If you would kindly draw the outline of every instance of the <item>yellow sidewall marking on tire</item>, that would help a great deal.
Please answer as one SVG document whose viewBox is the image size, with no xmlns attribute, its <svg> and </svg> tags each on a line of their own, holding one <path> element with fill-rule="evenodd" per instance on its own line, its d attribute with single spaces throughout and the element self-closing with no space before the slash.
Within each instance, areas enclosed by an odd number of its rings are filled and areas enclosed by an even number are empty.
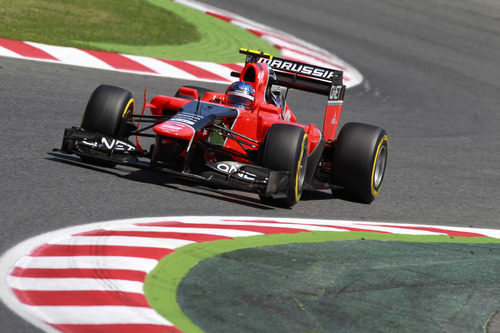
<svg viewBox="0 0 500 333">
<path fill-rule="evenodd" d="M 304 151 L 304 146 L 307 138 L 307 134 L 305 134 L 303 138 L 302 144 L 301 147 L 301 151 L 298 162 L 297 167 L 295 181 L 295 200 L 298 201 L 300 200 L 301 195 L 298 190 L 299 176 L 300 170 L 301 172 L 300 165 L 303 157 Z"/>
<path fill-rule="evenodd" d="M 134 113 L 135 105 L 134 98 L 130 98 L 130 99 L 127 104 L 123 112 L 122 117 L 123 118 L 124 118 L 126 114 L 129 109 L 130 105 L 132 105 L 132 114 Z"/>
<path fill-rule="evenodd" d="M 374 157 L 372 169 L 370 186 L 371 190 L 371 193 L 374 198 L 377 196 L 381 188 L 381 183 L 377 190 L 376 188 L 375 190 L 374 183 L 374 178 L 377 162 L 381 148 L 384 143 L 388 144 L 388 139 L 387 135 L 384 135 L 384 136 L 379 143 L 377 149 L 375 157 Z"/>
</svg>

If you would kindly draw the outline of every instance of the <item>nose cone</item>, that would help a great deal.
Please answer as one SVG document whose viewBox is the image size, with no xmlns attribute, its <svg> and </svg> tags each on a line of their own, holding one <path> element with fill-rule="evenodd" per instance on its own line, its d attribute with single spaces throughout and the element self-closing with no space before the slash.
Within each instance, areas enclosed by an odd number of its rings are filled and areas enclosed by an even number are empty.
<svg viewBox="0 0 500 333">
<path fill-rule="evenodd" d="M 157 134 L 163 136 L 168 137 L 185 140 L 191 140 L 193 137 L 195 132 L 194 128 L 189 125 L 183 123 L 172 121 L 167 121 L 162 123 L 155 126 L 152 130 Z"/>
</svg>

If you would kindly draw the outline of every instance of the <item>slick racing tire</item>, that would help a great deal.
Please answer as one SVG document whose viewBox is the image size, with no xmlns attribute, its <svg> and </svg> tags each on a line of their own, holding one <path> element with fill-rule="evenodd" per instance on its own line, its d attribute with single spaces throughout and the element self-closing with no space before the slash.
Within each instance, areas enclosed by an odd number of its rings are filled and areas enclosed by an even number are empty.
<svg viewBox="0 0 500 333">
<path fill-rule="evenodd" d="M 300 199 L 303 189 L 307 166 L 308 150 L 308 138 L 306 133 L 301 127 L 284 124 L 275 124 L 269 128 L 265 139 L 261 157 L 261 165 L 272 170 L 289 172 L 288 188 L 285 197 L 274 198 L 261 195 L 260 197 L 263 202 L 274 205 L 286 207 L 290 207 L 296 204 Z"/>
<path fill-rule="evenodd" d="M 85 130 L 120 139 L 127 139 L 130 134 L 130 127 L 126 121 L 131 120 L 134 111 L 135 103 L 131 92 L 118 87 L 106 85 L 100 85 L 93 92 L 87 104 L 81 123 L 81 127 Z M 82 156 L 82 160 L 89 163 L 111 167 L 117 164 L 111 162 Z"/>
<path fill-rule="evenodd" d="M 356 201 L 364 203 L 371 203 L 377 196 L 381 189 L 386 167 L 388 151 L 388 139 L 386 131 L 378 127 L 360 123 L 346 123 L 340 131 L 334 149 L 331 176 L 331 184 L 344 187 L 350 197 Z"/>
<path fill-rule="evenodd" d="M 126 121 L 131 119 L 134 111 L 135 103 L 131 92 L 118 87 L 106 85 L 100 85 L 92 94 L 89 100 L 84 114 L 82 120 L 81 127 L 86 130 L 99 133 L 105 135 L 117 137 L 123 139 L 128 138 L 127 131 Z"/>
</svg>

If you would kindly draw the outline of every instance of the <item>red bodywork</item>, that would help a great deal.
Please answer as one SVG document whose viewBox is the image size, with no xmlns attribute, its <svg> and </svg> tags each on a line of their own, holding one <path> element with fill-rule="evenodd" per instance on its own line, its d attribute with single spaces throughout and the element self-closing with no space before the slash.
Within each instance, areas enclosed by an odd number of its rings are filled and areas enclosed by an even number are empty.
<svg viewBox="0 0 500 333">
<path fill-rule="evenodd" d="M 255 90 L 255 101 L 248 110 L 240 109 L 239 115 L 231 124 L 227 124 L 234 131 L 262 143 L 270 126 L 279 123 L 293 124 L 303 128 L 308 136 L 309 147 L 308 152 L 314 152 L 323 137 L 328 141 L 333 140 L 343 104 L 327 105 L 325 113 L 325 121 L 323 133 L 313 124 L 306 125 L 298 123 L 295 116 L 286 103 L 284 108 L 276 106 L 266 100 L 269 78 L 268 64 L 262 63 L 248 63 L 243 69 L 239 77 L 240 80 L 250 83 Z M 145 106 L 151 109 L 152 114 L 158 116 L 175 114 L 185 105 L 199 98 L 197 89 L 181 87 L 179 93 L 183 96 L 188 96 L 192 98 L 186 98 L 157 95 Z M 184 124 L 167 122 L 156 125 L 153 129 L 156 134 L 162 137 L 189 140 L 203 139 L 204 132 L 195 133 L 195 131 Z M 199 100 L 206 102 L 231 107 L 226 101 L 226 93 L 208 92 Z M 238 142 L 229 139 L 224 141 L 224 149 L 245 154 L 244 150 Z M 248 162 L 245 158 L 235 157 L 235 161 Z M 193 138 L 194 134 L 198 136 Z"/>
<path fill-rule="evenodd" d="M 384 173 L 387 154 L 387 136 L 384 130 L 375 126 L 358 123 L 348 123 L 335 138 L 342 109 L 345 89 L 342 71 L 277 57 L 258 51 L 240 49 L 240 53 L 247 55 L 241 74 L 232 71 L 231 75 L 248 84 L 236 83 L 239 90 L 231 91 L 241 103 L 252 102 L 245 107 L 230 104 L 225 92 L 215 92 L 202 87 L 181 86 L 174 96 L 156 96 L 147 104 L 146 93 L 141 115 L 133 115 L 133 94 L 122 88 L 105 85 L 98 86 L 90 98 L 80 127 L 66 128 L 60 152 L 79 155 L 85 162 L 112 167 L 118 164 L 157 170 L 210 185 L 258 193 L 264 203 L 290 207 L 299 201 L 303 190 L 326 189 L 336 185 L 345 188 L 363 202 L 370 203 L 379 192 Z M 290 88 L 326 96 L 323 129 L 319 129 L 313 124 L 300 124 L 285 101 Z M 151 138 L 155 140 L 148 150 L 141 147 L 138 137 Z M 136 136 L 136 145 L 128 139 L 132 136 Z M 145 115 L 146 107 L 151 111 L 151 115 Z"/>
<path fill-rule="evenodd" d="M 254 91 L 252 102 L 245 107 L 230 104 L 225 92 L 215 92 L 202 87 L 181 86 L 174 96 L 157 95 L 148 103 L 144 93 L 144 106 L 140 115 L 133 115 L 133 98 L 131 92 L 118 87 L 103 85 L 96 88 L 89 101 L 81 127 L 66 128 L 60 152 L 78 155 L 88 161 L 109 166 L 120 164 L 153 169 L 216 186 L 226 187 L 258 193 L 264 202 L 290 207 L 298 201 L 304 189 L 327 188 L 331 182 L 335 136 L 342 107 L 345 88 L 341 71 L 276 57 L 262 52 L 244 49 L 239 52 L 246 55 L 245 65 L 240 73 L 232 72 L 231 76 L 252 86 Z M 290 88 L 326 96 L 327 103 L 324 113 L 324 123 L 321 131 L 313 124 L 300 124 L 285 101 Z M 155 139 L 148 149 L 143 149 L 139 143 L 139 137 Z M 136 145 L 128 140 L 136 136 Z M 150 109 L 151 115 L 145 113 L 146 109 Z"/>
</svg>

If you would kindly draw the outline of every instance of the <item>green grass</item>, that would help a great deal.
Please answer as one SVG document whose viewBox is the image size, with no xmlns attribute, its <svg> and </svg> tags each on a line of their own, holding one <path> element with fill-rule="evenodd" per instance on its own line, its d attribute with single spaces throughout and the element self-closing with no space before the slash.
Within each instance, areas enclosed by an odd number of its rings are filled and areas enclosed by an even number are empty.
<svg viewBox="0 0 500 333">
<path fill-rule="evenodd" d="M 178 45 L 198 41 L 202 38 L 195 26 L 173 12 L 160 8 L 142 0 L 130 0 L 126 1 L 114 0 L 76 0 L 72 1 L 62 0 L 21 0 L 1 0 L 0 14 L 3 22 L 0 28 L 0 33 L 4 37 L 22 40 L 35 40 L 44 43 L 78 46 L 86 42 L 112 43 L 130 45 Z M 165 22 L 157 25 L 153 22 Z"/>
<path fill-rule="evenodd" d="M 192 60 L 226 62 L 242 62 L 245 60 L 237 53 L 240 47 L 258 49 L 275 54 L 280 53 L 262 39 L 231 24 L 200 12 L 167 0 L 43 0 L 0 0 L 0 16 L 2 20 L 0 27 L 0 37 L 17 40 L 40 42 L 46 44 L 107 51 L 175 60 Z"/>
</svg>

